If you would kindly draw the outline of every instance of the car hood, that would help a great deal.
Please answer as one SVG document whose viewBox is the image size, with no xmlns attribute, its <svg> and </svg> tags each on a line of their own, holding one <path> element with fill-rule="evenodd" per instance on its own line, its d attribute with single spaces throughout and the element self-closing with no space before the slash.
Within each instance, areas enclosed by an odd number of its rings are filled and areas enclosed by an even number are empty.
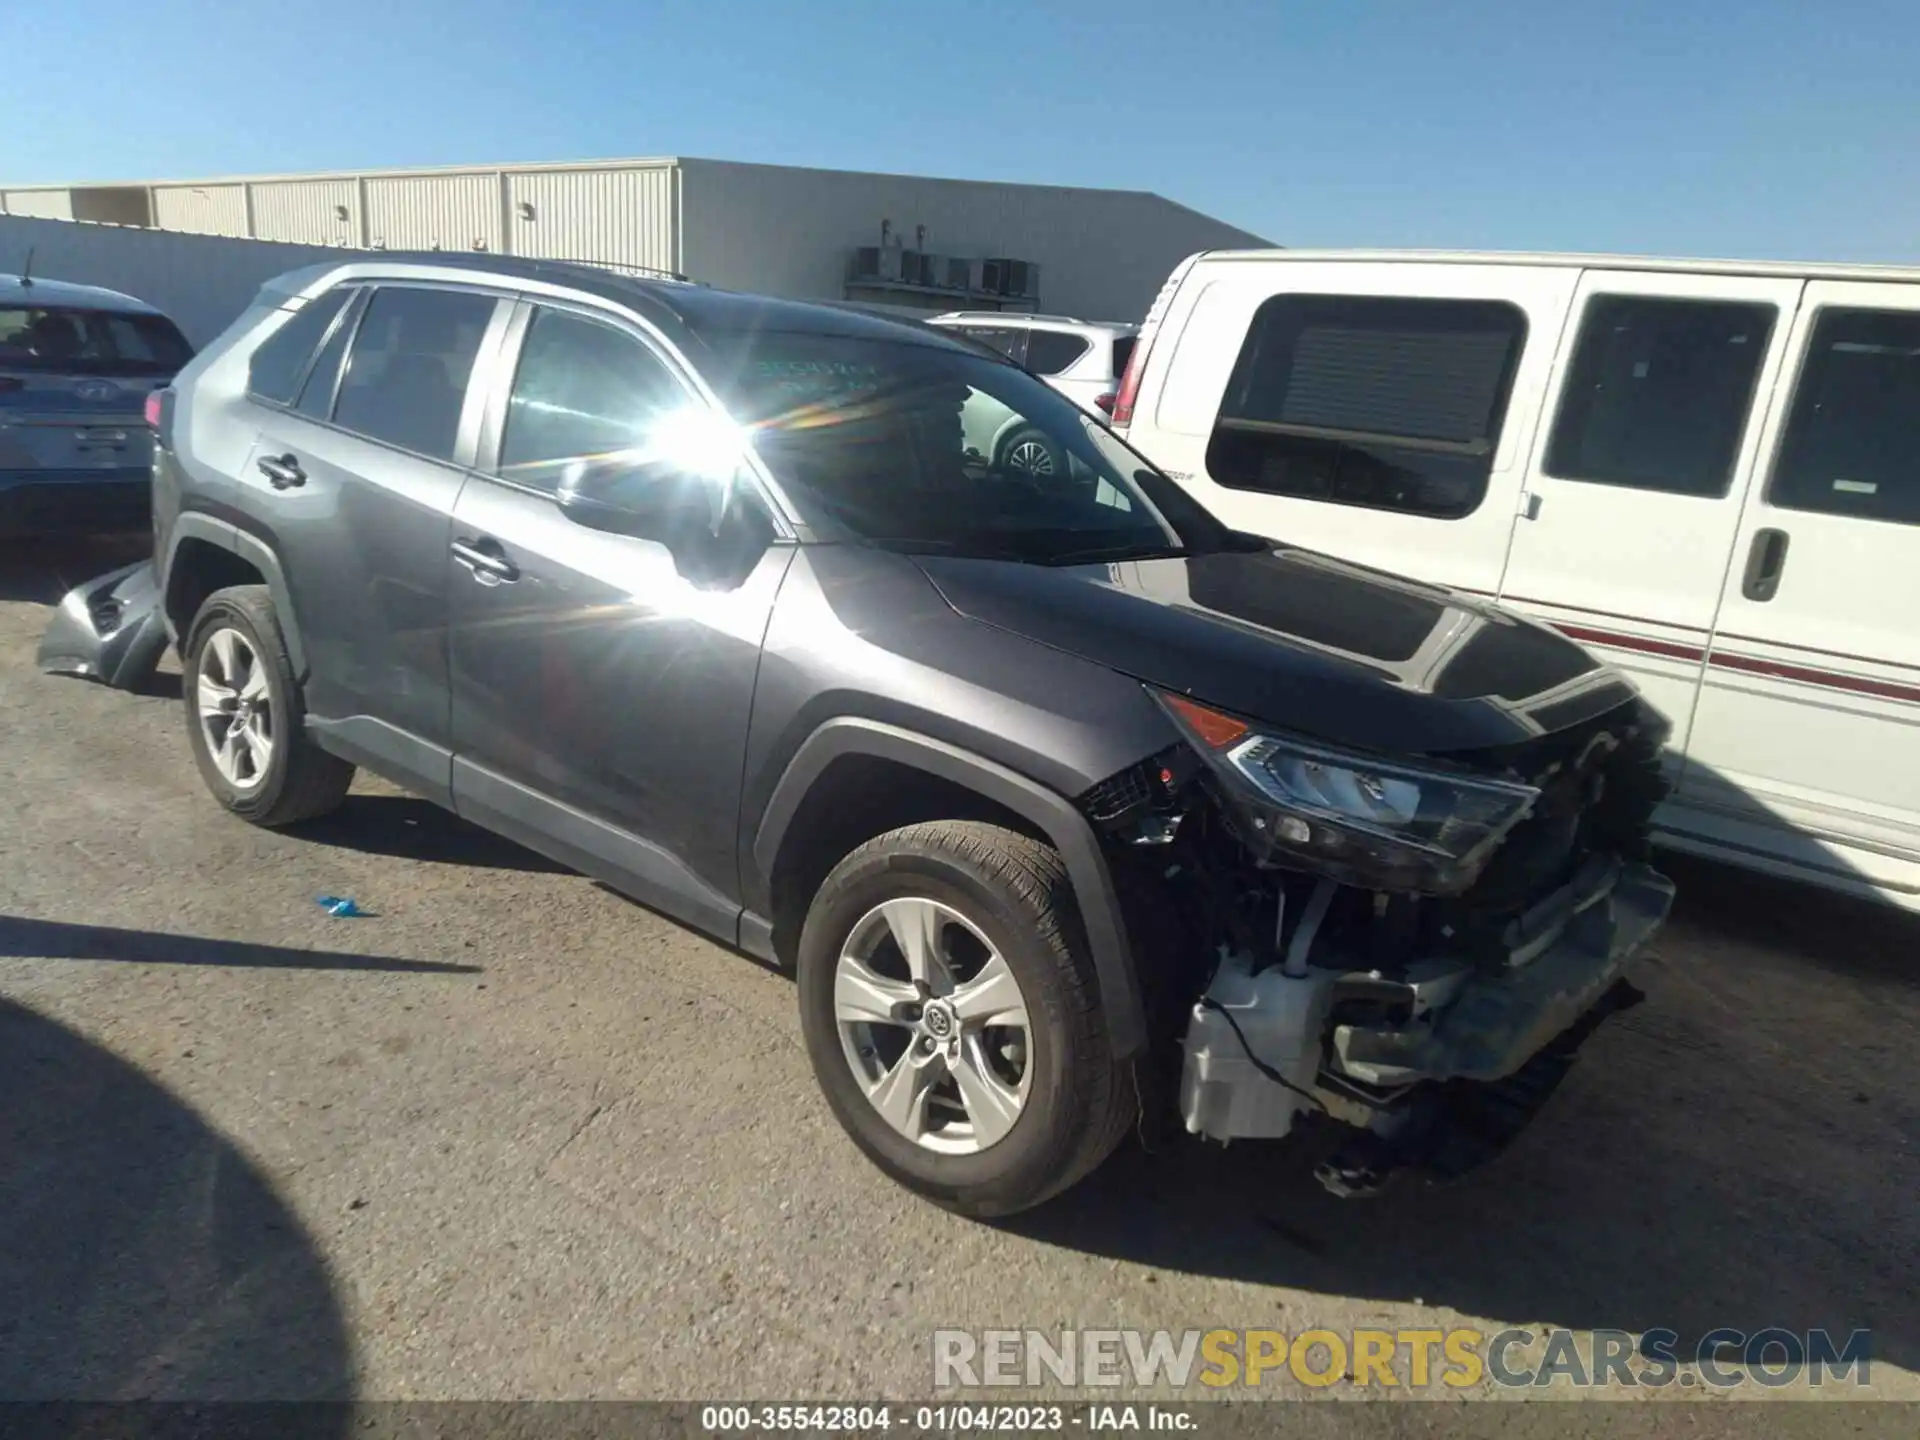
<svg viewBox="0 0 1920 1440">
<path fill-rule="evenodd" d="M 1516 743 L 1587 720 L 1635 697 L 1632 684 L 1557 632 L 1481 601 L 1303 550 L 1276 546 L 1187 557 L 1054 567 L 972 558 L 916 556 L 915 561 L 949 603 L 966 616 L 1267 725 L 1349 746 L 1396 754 L 1464 752 Z"/>
</svg>

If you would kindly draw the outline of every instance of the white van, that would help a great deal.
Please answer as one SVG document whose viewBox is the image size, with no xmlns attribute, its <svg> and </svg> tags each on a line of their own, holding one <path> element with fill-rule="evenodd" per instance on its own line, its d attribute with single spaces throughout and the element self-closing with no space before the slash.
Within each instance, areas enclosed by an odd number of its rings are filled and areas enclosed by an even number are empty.
<svg viewBox="0 0 1920 1440">
<path fill-rule="evenodd" d="M 1195 255 L 1174 272 L 1149 312 L 1115 405 L 1114 428 L 1223 517 L 1244 529 L 1506 602 L 1540 616 L 1630 671 L 1672 720 L 1673 797 L 1661 815 L 1663 841 L 1676 848 L 1920 909 L 1920 270 L 1563 256 L 1264 251 Z"/>
</svg>

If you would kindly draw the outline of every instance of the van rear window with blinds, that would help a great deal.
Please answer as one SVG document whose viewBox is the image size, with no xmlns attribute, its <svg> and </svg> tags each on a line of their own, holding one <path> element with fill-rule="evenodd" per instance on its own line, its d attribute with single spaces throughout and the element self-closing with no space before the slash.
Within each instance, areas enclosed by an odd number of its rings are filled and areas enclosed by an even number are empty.
<svg viewBox="0 0 1920 1440">
<path fill-rule="evenodd" d="M 1264 302 L 1255 313 L 1225 394 L 1207 454 L 1209 474 L 1222 486 L 1442 518 L 1462 518 L 1483 499 L 1526 329 L 1524 314 L 1508 302 L 1357 296 L 1281 295 Z"/>
</svg>

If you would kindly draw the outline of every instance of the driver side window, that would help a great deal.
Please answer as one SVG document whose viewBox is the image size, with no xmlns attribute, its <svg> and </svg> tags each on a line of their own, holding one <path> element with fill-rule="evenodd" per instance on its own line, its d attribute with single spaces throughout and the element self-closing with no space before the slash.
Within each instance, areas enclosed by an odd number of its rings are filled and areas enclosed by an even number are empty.
<svg viewBox="0 0 1920 1440">
<path fill-rule="evenodd" d="M 617 327 L 570 312 L 537 307 L 525 336 L 508 401 L 496 471 L 505 480 L 553 493 L 574 465 L 640 446 L 654 417 L 688 402 L 687 392 L 666 365 L 640 341 Z"/>
</svg>

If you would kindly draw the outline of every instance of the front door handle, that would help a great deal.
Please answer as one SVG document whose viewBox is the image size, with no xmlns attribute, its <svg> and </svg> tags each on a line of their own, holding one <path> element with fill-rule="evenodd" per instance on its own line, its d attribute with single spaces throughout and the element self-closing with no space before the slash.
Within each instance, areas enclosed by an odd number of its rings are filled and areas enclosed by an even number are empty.
<svg viewBox="0 0 1920 1440">
<path fill-rule="evenodd" d="M 457 562 L 468 568 L 476 580 L 484 584 L 512 583 L 520 578 L 520 569 L 511 562 L 498 542 L 485 537 L 475 539 L 456 539 L 450 547 Z"/>
<path fill-rule="evenodd" d="M 1789 537 L 1786 532 L 1775 528 L 1763 528 L 1756 532 L 1751 545 L 1742 583 L 1742 594 L 1746 599 L 1757 602 L 1771 601 L 1777 593 L 1789 546 Z"/>
<path fill-rule="evenodd" d="M 257 463 L 260 471 L 276 489 L 281 490 L 302 486 L 307 478 L 295 455 L 289 453 L 280 457 L 261 457 Z"/>
</svg>

